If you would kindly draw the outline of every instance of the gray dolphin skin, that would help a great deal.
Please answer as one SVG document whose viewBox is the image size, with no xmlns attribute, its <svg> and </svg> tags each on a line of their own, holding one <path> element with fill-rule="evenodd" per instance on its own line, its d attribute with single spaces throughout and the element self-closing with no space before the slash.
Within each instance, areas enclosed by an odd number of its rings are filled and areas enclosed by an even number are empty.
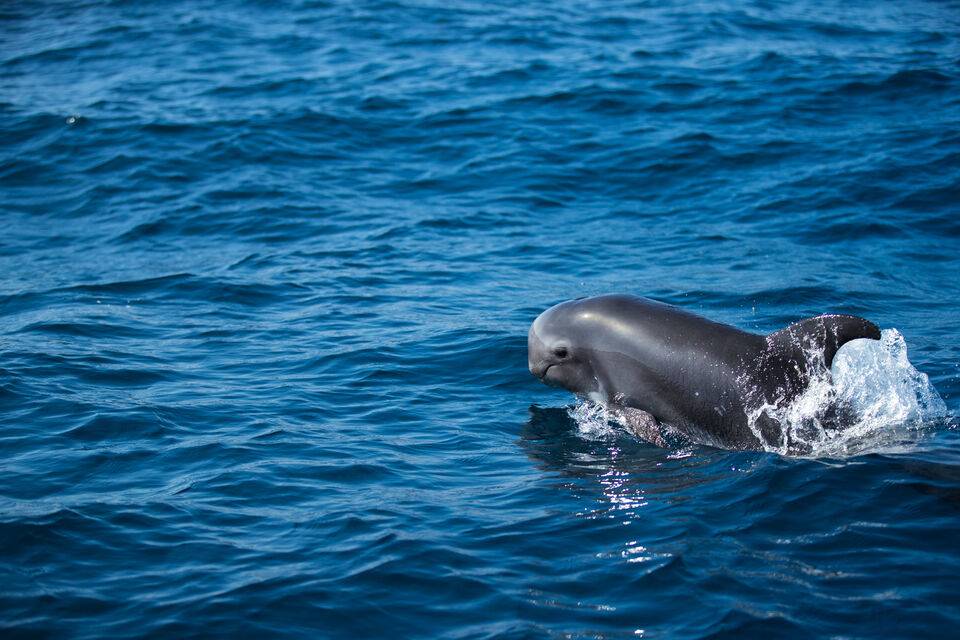
<svg viewBox="0 0 960 640">
<path fill-rule="evenodd" d="M 528 367 L 542 382 L 627 412 L 629 426 L 641 437 L 661 445 L 655 426 L 666 425 L 698 441 L 728 448 L 751 449 L 785 445 L 787 437 L 780 423 L 761 408 L 784 406 L 806 389 L 813 376 L 827 372 L 838 349 L 848 341 L 860 338 L 880 339 L 879 327 L 862 318 L 848 315 L 823 315 L 805 319 L 766 336 L 750 333 L 647 298 L 625 295 L 605 295 L 563 302 L 543 312 L 532 324 L 528 334 Z"/>
</svg>

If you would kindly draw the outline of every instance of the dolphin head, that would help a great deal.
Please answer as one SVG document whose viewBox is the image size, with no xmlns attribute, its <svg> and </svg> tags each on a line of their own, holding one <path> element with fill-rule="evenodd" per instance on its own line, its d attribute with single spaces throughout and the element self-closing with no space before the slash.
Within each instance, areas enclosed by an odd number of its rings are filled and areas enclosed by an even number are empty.
<svg viewBox="0 0 960 640">
<path fill-rule="evenodd" d="M 594 356 L 590 341 L 590 314 L 585 312 L 577 299 L 556 305 L 540 314 L 532 324 L 528 333 L 528 367 L 532 374 L 548 385 L 562 388 L 582 396 L 593 396 L 602 390 L 594 364 Z"/>
</svg>

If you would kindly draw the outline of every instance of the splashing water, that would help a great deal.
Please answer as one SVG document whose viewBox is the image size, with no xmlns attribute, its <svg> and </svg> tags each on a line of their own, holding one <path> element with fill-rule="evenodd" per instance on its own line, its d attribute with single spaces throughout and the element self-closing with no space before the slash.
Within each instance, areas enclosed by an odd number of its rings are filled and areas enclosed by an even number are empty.
<svg viewBox="0 0 960 640">
<path fill-rule="evenodd" d="M 747 420 L 757 433 L 756 421 L 763 412 L 784 425 L 785 438 L 778 445 L 765 445 L 766 450 L 784 455 L 798 455 L 812 457 L 842 457 L 869 453 L 902 451 L 910 448 L 923 432 L 948 416 L 946 405 L 925 374 L 917 370 L 908 359 L 905 339 L 897 329 L 882 330 L 880 340 L 859 339 L 848 342 L 836 353 L 830 373 L 825 371 L 813 379 L 804 393 L 782 406 L 765 405 L 752 412 Z M 613 437 L 618 429 L 626 426 L 623 413 L 589 401 L 580 401 L 568 411 L 584 436 L 592 439 Z"/>
<path fill-rule="evenodd" d="M 858 339 L 848 342 L 838 350 L 830 371 L 824 371 L 813 377 L 805 392 L 790 402 L 782 405 L 762 407 L 750 416 L 751 428 L 756 430 L 756 420 L 763 411 L 784 426 L 784 438 L 776 445 L 766 445 L 764 449 L 786 455 L 799 455 L 813 457 L 842 457 L 869 453 L 903 451 L 911 448 L 926 429 L 947 416 L 946 405 L 930 382 L 928 376 L 916 370 L 908 360 L 905 339 L 895 328 L 881 331 L 881 340 Z"/>
<path fill-rule="evenodd" d="M 930 382 L 927 375 L 916 370 L 908 360 L 905 339 L 895 328 L 882 331 L 880 343 L 869 340 L 856 340 L 846 344 L 838 353 L 833 364 L 833 378 L 839 397 L 860 409 L 863 420 L 904 422 L 909 421 L 923 422 L 942 418 L 947 415 L 946 405 Z"/>
<path fill-rule="evenodd" d="M 795 414 L 790 417 L 803 419 L 816 412 L 822 412 L 830 404 L 850 409 L 854 421 L 833 433 L 827 433 L 828 437 L 808 442 L 815 456 L 860 454 L 872 452 L 902 450 L 909 447 L 923 432 L 948 416 L 946 404 L 931 383 L 928 376 L 915 368 L 908 359 L 905 339 L 897 329 L 882 330 L 880 341 L 864 339 L 853 340 L 841 347 L 834 359 L 831 376 L 823 376 L 790 408 Z"/>
<path fill-rule="evenodd" d="M 582 399 L 578 399 L 577 403 L 568 409 L 568 413 L 575 422 L 581 435 L 589 439 L 603 439 L 614 437 L 618 431 L 615 425 L 620 424 L 616 411 L 594 402 Z"/>
</svg>

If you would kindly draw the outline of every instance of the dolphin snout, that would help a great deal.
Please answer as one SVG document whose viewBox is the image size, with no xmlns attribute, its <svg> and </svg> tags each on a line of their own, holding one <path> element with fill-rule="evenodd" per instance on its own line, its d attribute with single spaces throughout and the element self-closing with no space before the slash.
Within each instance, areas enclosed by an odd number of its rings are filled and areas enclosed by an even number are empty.
<svg viewBox="0 0 960 640">
<path fill-rule="evenodd" d="M 528 357 L 528 368 L 531 373 L 538 378 L 543 378 L 547 370 L 551 365 L 551 363 L 542 358 L 536 357 L 532 351 Z"/>
<path fill-rule="evenodd" d="M 546 352 L 546 347 L 537 335 L 532 325 L 528 334 L 528 368 L 531 374 L 542 380 L 551 364 L 544 356 Z"/>
<path fill-rule="evenodd" d="M 531 361 L 528 361 L 528 368 L 533 375 L 542 380 L 545 376 L 552 363 L 541 361 L 535 363 Z"/>
</svg>

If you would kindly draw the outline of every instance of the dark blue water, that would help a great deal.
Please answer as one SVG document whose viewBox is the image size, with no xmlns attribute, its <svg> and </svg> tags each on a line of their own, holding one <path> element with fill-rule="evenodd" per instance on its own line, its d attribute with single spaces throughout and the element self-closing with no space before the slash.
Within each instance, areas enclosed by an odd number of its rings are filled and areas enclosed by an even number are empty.
<svg viewBox="0 0 960 640">
<path fill-rule="evenodd" d="M 4 635 L 95 638 L 198 637 L 680 638 L 762 636 L 947 637 L 960 625 L 960 435 L 955 417 L 925 423 L 899 446 L 808 458 L 707 448 L 659 449 L 616 429 L 593 433 L 570 415 L 571 395 L 539 385 L 526 369 L 526 327 L 540 311 L 559 300 L 611 291 L 650 296 L 743 328 L 765 333 L 817 312 L 855 312 L 904 335 L 912 365 L 928 375 L 953 415 L 960 411 L 960 7 L 952 2 L 833 3 L 513 2 L 295 2 L 286 6 L 193 0 L 181 3 L 5 3 L 0 24 L 0 620 Z"/>
</svg>

